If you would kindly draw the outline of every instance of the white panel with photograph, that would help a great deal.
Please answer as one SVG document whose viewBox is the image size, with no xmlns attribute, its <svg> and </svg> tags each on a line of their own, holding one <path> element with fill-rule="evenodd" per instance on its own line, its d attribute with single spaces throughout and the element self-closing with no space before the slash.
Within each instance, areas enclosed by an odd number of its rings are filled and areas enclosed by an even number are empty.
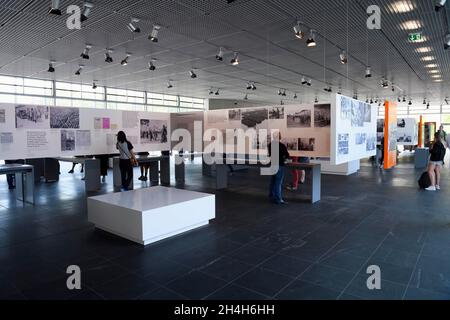
<svg viewBox="0 0 450 320">
<path fill-rule="evenodd" d="M 335 103 L 332 104 L 331 118 L 337 119 L 331 123 L 332 140 L 331 155 L 331 164 L 337 165 L 366 158 L 376 155 L 377 119 L 377 109 L 369 104 L 355 99 L 337 94 Z"/>
<path fill-rule="evenodd" d="M 413 146 L 418 144 L 418 126 L 417 122 L 415 118 L 398 118 L 397 123 L 397 145 L 404 145 Z"/>
</svg>

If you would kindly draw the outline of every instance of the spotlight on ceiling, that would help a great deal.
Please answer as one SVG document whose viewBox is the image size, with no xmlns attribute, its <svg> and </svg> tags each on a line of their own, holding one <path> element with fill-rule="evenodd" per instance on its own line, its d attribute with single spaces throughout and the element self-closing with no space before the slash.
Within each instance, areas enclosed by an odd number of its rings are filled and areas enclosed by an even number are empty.
<svg viewBox="0 0 450 320">
<path fill-rule="evenodd" d="M 373 104 L 374 102 L 372 98 L 370 100 L 370 104 Z"/>
<path fill-rule="evenodd" d="M 155 43 L 158 42 L 158 36 L 159 30 L 162 28 L 158 25 L 154 25 L 151 33 L 148 38 L 150 40 Z"/>
<path fill-rule="evenodd" d="M 212 87 L 209 92 L 209 96 L 210 95 L 214 94 L 213 89 Z"/>
<path fill-rule="evenodd" d="M 128 64 L 128 59 L 131 55 L 130 53 L 126 53 L 126 57 L 121 61 L 121 65 L 123 66 L 127 66 Z"/>
<path fill-rule="evenodd" d="M 399 96 L 397 100 L 400 104 L 401 101 L 401 98 Z"/>
<path fill-rule="evenodd" d="M 406 101 L 406 96 L 403 96 L 403 98 L 402 102 L 406 102 L 407 100 Z"/>
<path fill-rule="evenodd" d="M 389 88 L 389 84 L 387 80 L 382 80 L 381 84 L 382 88 L 386 89 Z"/>
<path fill-rule="evenodd" d="M 293 97 L 293 99 L 297 99 L 298 97 L 296 93 L 295 93 Z"/>
<path fill-rule="evenodd" d="M 48 70 L 47 71 L 51 73 L 55 72 L 55 69 L 53 63 L 54 65 L 55 61 L 50 61 Z"/>
<path fill-rule="evenodd" d="M 51 2 L 51 6 L 48 12 L 48 14 L 61 15 L 61 10 L 59 9 L 60 5 L 60 0 L 52 0 Z"/>
<path fill-rule="evenodd" d="M 168 89 L 173 88 L 173 86 L 170 79 L 169 81 L 168 79 L 167 83 L 167 87 Z"/>
<path fill-rule="evenodd" d="M 286 96 L 286 89 L 284 89 L 282 95 L 282 96 Z"/>
<path fill-rule="evenodd" d="M 233 59 L 230 61 L 231 65 L 235 66 L 239 64 L 239 54 L 240 53 L 236 52 L 235 51 Z"/>
<path fill-rule="evenodd" d="M 130 31 L 134 33 L 140 33 L 141 31 L 141 29 L 135 25 L 140 21 L 138 18 L 131 18 L 131 20 L 128 24 L 127 26 Z"/>
<path fill-rule="evenodd" d="M 369 103 L 369 99 L 367 97 L 365 102 L 368 103 Z"/>
<path fill-rule="evenodd" d="M 224 54 L 222 46 L 219 50 L 218 54 L 216 56 L 216 60 L 221 61 L 223 61 L 223 56 Z"/>
<path fill-rule="evenodd" d="M 79 65 L 79 67 L 75 73 L 75 75 L 80 75 L 82 70 L 83 70 L 84 66 L 85 65 Z"/>
<path fill-rule="evenodd" d="M 447 50 L 450 48 L 450 33 L 447 33 L 444 39 L 444 49 Z"/>
<path fill-rule="evenodd" d="M 408 105 L 411 106 L 412 104 L 412 100 L 410 98 Z"/>
<path fill-rule="evenodd" d="M 96 80 L 93 80 L 92 89 L 95 89 L 93 90 L 97 89 L 97 87 Z"/>
<path fill-rule="evenodd" d="M 343 64 L 347 64 L 348 60 L 348 57 L 346 51 L 343 50 L 340 54 L 339 56 L 340 60 L 341 63 Z"/>
<path fill-rule="evenodd" d="M 329 92 L 330 92 L 331 94 L 332 90 L 331 86 L 327 86 L 329 87 L 325 87 L 324 90 L 324 91 Z"/>
<path fill-rule="evenodd" d="M 438 12 L 445 6 L 446 0 L 436 0 L 435 3 L 435 11 Z"/>
<path fill-rule="evenodd" d="M 244 100 L 248 100 L 248 94 L 245 94 L 244 99 Z"/>
<path fill-rule="evenodd" d="M 393 84 L 391 87 L 391 91 L 394 92 L 395 92 L 395 87 Z"/>
<path fill-rule="evenodd" d="M 282 92 L 280 88 L 278 91 L 278 95 L 281 96 L 282 94 Z"/>
<path fill-rule="evenodd" d="M 305 77 L 302 77 L 301 82 L 302 85 L 306 85 L 308 83 Z"/>
<path fill-rule="evenodd" d="M 88 44 L 87 43 L 83 52 L 82 52 L 80 56 L 84 59 L 89 59 L 89 52 L 92 47 L 92 45 Z"/>
<path fill-rule="evenodd" d="M 216 90 L 215 95 L 219 95 L 220 93 L 218 88 L 217 91 Z"/>
<path fill-rule="evenodd" d="M 449 105 L 449 99 L 447 96 L 444 100 L 447 105 Z"/>
<path fill-rule="evenodd" d="M 193 70 L 192 71 L 191 69 L 189 73 L 191 78 L 193 79 L 197 78 L 197 76 Z"/>
<path fill-rule="evenodd" d="M 430 106 L 430 105 L 429 101 L 426 106 L 427 108 L 428 110 Z"/>
<path fill-rule="evenodd" d="M 154 64 L 153 65 L 153 61 L 149 61 L 151 62 L 148 62 L 148 67 L 150 71 L 154 71 L 156 68 Z"/>
<path fill-rule="evenodd" d="M 247 90 L 251 90 L 252 88 L 251 84 L 248 82 L 247 83 L 247 87 L 246 88 Z"/>
<path fill-rule="evenodd" d="M 87 20 L 94 5 L 93 3 L 89 2 L 85 1 L 87 2 L 84 2 L 84 9 L 82 14 L 81 15 L 80 21 L 83 22 Z"/>
<path fill-rule="evenodd" d="M 305 34 L 304 33 L 301 28 L 301 23 L 299 22 L 296 23 L 298 24 L 293 27 L 295 34 L 295 36 L 299 39 L 303 39 Z"/>
<path fill-rule="evenodd" d="M 318 97 L 316 95 L 315 100 L 314 102 L 317 103 L 319 102 Z"/>
<path fill-rule="evenodd" d="M 311 86 L 312 85 L 312 81 L 310 78 L 307 83 L 308 86 Z"/>
<path fill-rule="evenodd" d="M 337 91 L 337 94 L 342 94 L 342 89 L 339 87 Z"/>
<path fill-rule="evenodd" d="M 307 39 L 306 43 L 308 47 L 315 47 L 317 45 L 315 39 L 315 35 L 314 30 L 310 30 L 310 34 L 308 39 Z"/>
<path fill-rule="evenodd" d="M 105 56 L 105 62 L 108 63 L 112 63 L 113 61 L 112 56 L 111 58 L 111 53 L 114 51 L 110 49 L 106 49 Z"/>
<path fill-rule="evenodd" d="M 253 91 L 257 89 L 255 84 L 253 81 L 251 84 L 251 88 Z"/>
<path fill-rule="evenodd" d="M 369 78 L 372 77 L 371 71 L 371 67 L 369 66 L 367 66 L 365 72 L 365 78 Z"/>
<path fill-rule="evenodd" d="M 423 104 L 424 105 L 426 105 L 426 99 L 424 97 Z"/>
</svg>

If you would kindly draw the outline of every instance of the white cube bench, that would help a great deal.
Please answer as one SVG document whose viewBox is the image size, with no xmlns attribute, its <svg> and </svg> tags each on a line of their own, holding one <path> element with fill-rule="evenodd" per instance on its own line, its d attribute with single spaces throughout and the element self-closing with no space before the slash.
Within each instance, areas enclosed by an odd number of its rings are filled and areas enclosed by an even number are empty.
<svg viewBox="0 0 450 320">
<path fill-rule="evenodd" d="M 146 245 L 208 224 L 210 220 L 215 218 L 215 195 L 166 187 L 159 186 L 155 187 L 102 195 L 88 198 L 88 220 L 100 229 L 141 244 Z"/>
</svg>

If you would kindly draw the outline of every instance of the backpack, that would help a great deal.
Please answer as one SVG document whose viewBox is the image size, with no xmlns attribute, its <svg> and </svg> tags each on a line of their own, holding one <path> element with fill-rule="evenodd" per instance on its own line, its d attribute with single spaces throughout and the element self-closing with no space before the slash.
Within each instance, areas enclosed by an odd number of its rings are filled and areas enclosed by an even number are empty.
<svg viewBox="0 0 450 320">
<path fill-rule="evenodd" d="M 418 181 L 419 186 L 421 189 L 425 189 L 431 186 L 431 181 L 428 172 L 423 172 Z"/>
</svg>

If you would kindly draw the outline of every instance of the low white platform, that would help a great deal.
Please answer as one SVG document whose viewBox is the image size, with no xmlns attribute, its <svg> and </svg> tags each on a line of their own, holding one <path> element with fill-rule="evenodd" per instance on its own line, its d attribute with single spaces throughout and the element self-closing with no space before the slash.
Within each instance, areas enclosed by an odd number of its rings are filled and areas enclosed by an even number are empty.
<svg viewBox="0 0 450 320">
<path fill-rule="evenodd" d="M 103 195 L 88 198 L 88 220 L 98 228 L 141 244 L 146 245 L 208 224 L 210 220 L 215 218 L 215 195 L 159 186 L 155 187 L 123 192 Z"/>
</svg>

